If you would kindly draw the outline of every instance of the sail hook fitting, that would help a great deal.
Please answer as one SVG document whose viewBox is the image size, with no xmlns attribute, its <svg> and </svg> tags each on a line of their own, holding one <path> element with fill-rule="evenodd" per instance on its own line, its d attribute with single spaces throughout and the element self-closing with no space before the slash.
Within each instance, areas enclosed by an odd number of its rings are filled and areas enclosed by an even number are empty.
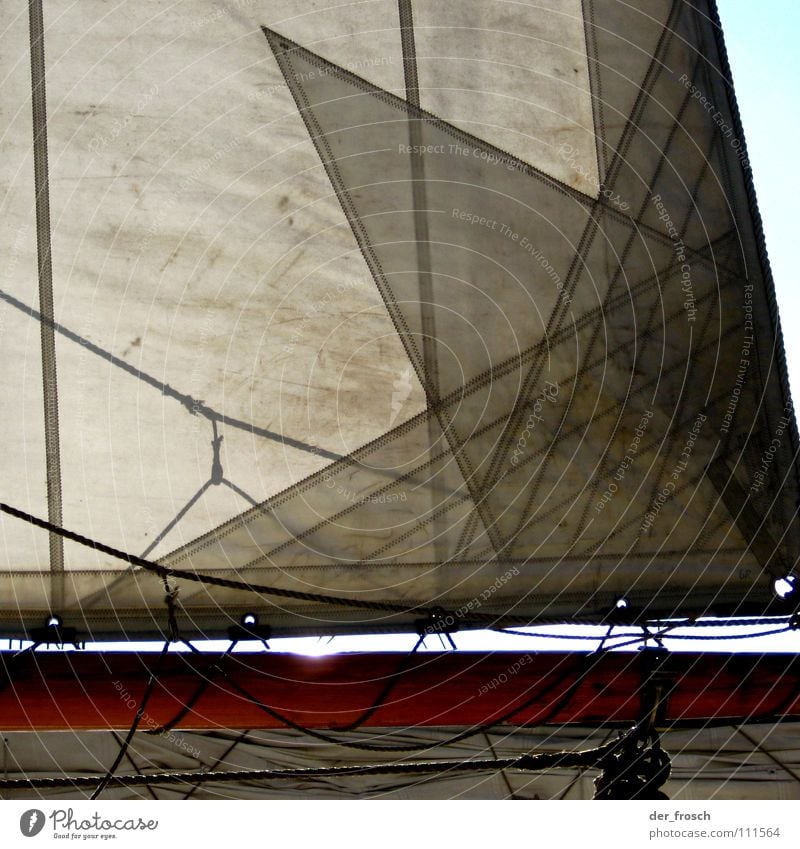
<svg viewBox="0 0 800 849">
<path fill-rule="evenodd" d="M 452 637 L 452 633 L 458 631 L 458 623 L 455 616 L 446 612 L 443 608 L 437 607 L 431 610 L 427 618 L 416 620 L 415 624 L 417 633 L 422 638 L 432 635 L 445 636 L 453 651 L 458 649 Z"/>
<path fill-rule="evenodd" d="M 48 647 L 54 645 L 63 650 L 67 645 L 71 645 L 77 650 L 85 648 L 85 643 L 77 638 L 77 628 L 64 626 L 61 616 L 54 614 L 50 614 L 42 627 L 31 629 L 30 638 L 35 646 L 44 645 Z"/>
</svg>

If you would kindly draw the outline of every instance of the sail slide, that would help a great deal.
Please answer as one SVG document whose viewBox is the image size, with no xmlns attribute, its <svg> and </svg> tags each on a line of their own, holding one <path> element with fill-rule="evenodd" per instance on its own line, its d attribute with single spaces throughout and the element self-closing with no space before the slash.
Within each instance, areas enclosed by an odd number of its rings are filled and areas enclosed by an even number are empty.
<svg viewBox="0 0 800 849">
<path fill-rule="evenodd" d="M 219 635 L 250 611 L 277 634 L 335 634 L 418 629 L 434 610 L 449 629 L 544 621 L 605 621 L 622 597 L 632 618 L 787 613 L 772 583 L 792 573 L 800 546 L 798 440 L 772 279 L 717 12 L 711 0 L 542 0 L 535 5 L 466 0 L 411 4 L 385 0 L 310 12 L 302 2 L 199 2 L 152 9 L 145 3 L 111 14 L 100 0 L 52 1 L 45 8 L 46 143 L 31 111 L 27 13 L 11 20 L 2 37 L 4 155 L 0 160 L 5 268 L 0 289 L 3 359 L 3 501 L 40 518 L 53 517 L 56 477 L 63 528 L 169 568 L 174 620 L 184 636 Z M 163 576 L 73 541 L 52 545 L 54 535 L 7 515 L 0 521 L 0 632 L 25 637 L 54 613 L 82 638 L 160 637 L 168 622 Z M 289 598 L 182 578 L 181 572 L 289 591 Z M 41 302 L 43 237 L 50 244 L 52 303 Z M 49 222 L 41 217 L 43 155 L 49 166 Z"/>
</svg>

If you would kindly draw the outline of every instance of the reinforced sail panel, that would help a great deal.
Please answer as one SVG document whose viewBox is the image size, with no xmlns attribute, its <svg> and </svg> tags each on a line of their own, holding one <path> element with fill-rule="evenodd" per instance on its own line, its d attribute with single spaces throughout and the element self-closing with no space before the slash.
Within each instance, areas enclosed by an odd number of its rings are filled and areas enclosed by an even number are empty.
<svg viewBox="0 0 800 849">
<path fill-rule="evenodd" d="M 224 74 L 204 80 L 193 102 L 169 93 L 172 115 L 158 124 L 158 90 L 126 131 L 127 163 L 146 192 L 125 217 L 102 197 L 115 190 L 113 172 L 103 172 L 99 190 L 89 177 L 112 161 L 81 162 L 73 195 L 57 182 L 55 207 L 96 206 L 98 218 L 61 230 L 76 273 L 56 266 L 55 291 L 69 282 L 78 301 L 57 301 L 58 356 L 74 367 L 66 381 L 61 444 L 76 444 L 87 427 L 96 442 L 63 460 L 64 525 L 172 567 L 303 592 L 387 603 L 406 613 L 271 598 L 180 581 L 178 618 L 186 632 L 217 633 L 251 609 L 279 631 L 316 634 L 412 627 L 422 608 L 440 607 L 462 627 L 553 619 L 603 620 L 619 596 L 650 617 L 775 611 L 771 581 L 793 570 L 799 548 L 797 439 L 772 280 L 716 11 L 710 3 L 551 0 L 536 12 L 473 0 L 430 4 L 372 4 L 363 19 L 276 20 L 269 4 L 252 4 L 221 21 L 183 32 L 182 57 L 196 52 L 200 76 L 219 36 Z M 164 627 L 163 584 L 153 575 L 67 544 L 60 590 L 65 621 L 94 634 L 159 634 Z M 38 565 L 23 553 L 29 536 L 3 519 L 10 555 L 1 572 L 4 629 L 21 633 L 50 609 L 53 589 L 40 539 Z M 5 294 L 2 309 L 20 329 L 8 344 L 34 362 L 29 326 L 43 320 L 20 291 Z M 13 503 L 44 445 L 35 427 L 7 477 L 3 499 Z M 184 142 L 189 164 L 156 165 L 149 155 L 168 146 L 164 121 L 180 129 L 182 113 L 193 129 Z M 179 197 L 170 214 L 141 217 L 150 180 Z M 57 173 L 86 156 L 56 122 Z M 135 243 L 142 269 L 123 269 L 127 243 Z M 7 378 L 6 395 L 22 380 L 39 380 L 34 371 Z M 69 408 L 92 395 L 95 414 Z M 210 118 L 203 97 L 231 118 Z M 21 259 L 16 277 L 36 273 Z"/>
</svg>

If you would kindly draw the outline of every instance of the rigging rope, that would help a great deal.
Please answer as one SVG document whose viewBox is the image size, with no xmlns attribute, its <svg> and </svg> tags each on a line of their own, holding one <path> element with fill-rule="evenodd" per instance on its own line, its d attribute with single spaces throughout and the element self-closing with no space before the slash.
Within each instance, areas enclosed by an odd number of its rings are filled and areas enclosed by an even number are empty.
<svg viewBox="0 0 800 849">
<path fill-rule="evenodd" d="M 381 612 L 404 614 L 426 614 L 432 618 L 441 615 L 441 607 L 411 606 L 396 603 L 349 598 L 278 588 L 200 573 L 173 569 L 105 544 L 64 528 L 4 503 L 0 503 L 0 511 L 40 528 L 59 535 L 64 538 L 139 567 L 164 579 L 172 577 L 212 586 L 246 591 L 281 598 Z M 496 622 L 498 618 L 495 614 L 470 613 L 470 619 L 487 622 Z M 547 624 L 574 624 L 574 619 L 554 618 Z"/>
<path fill-rule="evenodd" d="M 421 774 L 445 774 L 449 772 L 493 772 L 509 769 L 536 771 L 555 768 L 596 767 L 621 744 L 618 740 L 599 748 L 575 752 L 548 752 L 524 755 L 512 758 L 459 762 L 433 762 L 380 764 L 294 769 L 278 769 L 212 772 L 185 772 L 125 775 L 108 777 L 107 786 L 133 786 L 204 782 L 259 781 L 273 779 L 299 779 L 381 775 Z M 12 779 L 0 778 L 0 790 L 72 788 L 87 787 L 97 784 L 98 776 L 62 776 Z"/>
<path fill-rule="evenodd" d="M 619 746 L 601 759 L 599 765 L 603 771 L 601 775 L 595 779 L 595 799 L 622 800 L 642 799 L 663 800 L 669 799 L 660 789 L 670 776 L 671 770 L 670 758 L 662 748 L 657 735 L 653 734 L 641 737 L 634 728 L 633 733 L 624 736 L 619 742 Z"/>
<path fill-rule="evenodd" d="M 370 610 L 378 612 L 392 612 L 397 613 L 426 612 L 426 608 L 415 607 L 385 602 L 377 602 L 317 594 L 246 583 L 246 582 L 204 574 L 176 570 L 138 556 L 120 550 L 61 527 L 4 503 L 0 503 L 0 511 L 33 525 L 57 534 L 67 539 L 151 572 L 165 579 L 172 577 L 229 589 L 238 589 L 283 598 Z"/>
<path fill-rule="evenodd" d="M 798 613 L 772 616 L 757 616 L 745 618 L 683 619 L 679 620 L 657 618 L 646 620 L 650 626 L 667 629 L 660 633 L 679 628 L 707 628 L 785 625 L 786 627 L 773 633 L 779 633 L 785 630 L 798 630 L 797 618 Z M 637 634 L 630 633 L 595 635 L 581 635 L 537 632 L 504 627 L 497 629 L 498 633 L 521 636 L 550 639 L 597 641 L 627 637 L 635 637 Z M 685 636 L 669 634 L 669 639 L 710 639 L 707 637 Z M 610 627 L 634 627 L 634 623 L 628 622 Z M 712 639 L 730 639 L 731 636 L 716 636 Z M 762 636 L 774 632 L 763 632 L 752 636 Z M 648 639 L 645 634 L 641 639 Z M 574 622 L 570 624 L 586 624 Z"/>
<path fill-rule="evenodd" d="M 578 674 L 557 703 L 541 718 L 537 720 L 537 724 L 542 725 L 547 724 L 565 708 L 599 657 L 611 649 L 600 649 L 589 654 L 579 655 L 574 663 L 562 676 L 546 684 L 532 696 L 492 721 L 456 734 L 442 741 L 435 741 L 428 745 L 379 745 L 339 739 L 323 732 L 303 726 L 264 703 L 240 684 L 232 679 L 222 670 L 222 674 L 226 681 L 245 698 L 272 718 L 288 727 L 329 744 L 361 750 L 385 753 L 397 753 L 415 751 L 420 752 L 443 746 L 451 745 L 484 733 L 505 722 L 564 683 L 577 671 Z M 201 655 L 200 651 L 186 640 L 187 645 L 193 651 Z M 579 671 L 582 664 L 586 664 L 585 670 Z M 639 642 L 644 638 L 640 636 L 635 642 Z"/>
<path fill-rule="evenodd" d="M 0 511 L 47 531 L 155 574 L 166 581 L 171 577 L 223 588 L 240 590 L 275 597 L 380 612 L 403 614 L 426 614 L 433 618 L 441 616 L 442 607 L 411 606 L 383 601 L 371 601 L 278 588 L 205 574 L 174 569 L 113 547 L 66 529 L 7 504 L 0 502 Z M 781 618 L 761 617 L 753 620 L 735 620 L 716 622 L 689 620 L 658 619 L 650 620 L 656 626 L 665 621 L 669 629 L 687 626 L 705 627 L 711 625 L 765 624 L 777 621 Z M 569 625 L 582 624 L 596 624 L 596 619 L 583 621 L 577 619 L 560 617 L 542 618 L 536 620 L 537 624 Z M 472 612 L 468 618 L 474 622 L 495 623 L 500 618 L 497 614 Z M 170 630 L 177 629 L 177 619 L 171 621 Z M 520 617 L 520 621 L 531 622 L 530 617 Z M 516 633 L 510 630 L 499 629 L 504 633 Z"/>
<path fill-rule="evenodd" d="M 179 642 L 181 638 L 177 617 L 177 600 L 179 593 L 179 586 L 171 587 L 166 575 L 163 580 L 165 591 L 165 601 L 168 613 L 168 642 Z"/>
<path fill-rule="evenodd" d="M 562 676 L 547 684 L 524 702 L 493 721 L 471 729 L 467 729 L 444 740 L 421 745 L 380 745 L 344 740 L 302 725 L 267 705 L 221 670 L 226 681 L 246 699 L 275 720 L 292 729 L 329 744 L 360 750 L 384 753 L 418 752 L 453 744 L 485 732 L 506 721 L 568 680 L 586 659 L 595 655 L 581 655 Z M 556 706 L 542 719 L 540 725 L 549 722 L 567 703 L 591 667 L 590 664 L 576 679 Z M 187 642 L 186 644 L 195 652 L 202 655 L 198 649 Z"/>
<path fill-rule="evenodd" d="M 6 661 L 6 652 L 0 652 L 0 660 L 4 674 L 2 679 L 0 679 L 0 693 L 13 683 L 13 678 L 11 674 L 11 667 L 19 662 L 19 658 L 24 658 L 34 653 L 41 644 L 40 642 L 34 642 L 29 646 L 16 652 Z"/>
<path fill-rule="evenodd" d="M 165 641 L 163 648 L 159 656 L 155 669 L 151 673 L 133 722 L 127 734 L 113 763 L 91 796 L 91 800 L 97 799 L 105 789 L 114 779 L 114 775 L 125 754 L 143 715 L 157 679 L 157 673 L 170 645 L 170 641 Z"/>
<path fill-rule="evenodd" d="M 789 623 L 793 617 L 790 613 L 784 615 L 749 617 L 725 619 L 721 618 L 687 619 L 682 620 L 670 619 L 655 619 L 649 621 L 655 625 L 670 623 L 678 627 L 732 627 L 752 625 L 771 625 L 781 623 Z"/>
<path fill-rule="evenodd" d="M 201 683 L 173 718 L 156 728 L 143 732 L 150 735 L 160 735 L 170 731 L 191 712 L 194 706 L 210 685 L 214 673 L 221 672 L 221 666 L 236 646 L 237 642 L 233 640 L 220 659 L 211 662 L 207 667 Z M 188 641 L 183 641 L 188 647 L 193 648 Z"/>
<path fill-rule="evenodd" d="M 222 669 L 221 665 L 233 650 L 238 641 L 233 640 L 219 662 L 212 662 L 208 667 L 202 683 L 173 718 L 158 728 L 146 731 L 147 734 L 157 735 L 173 729 L 192 709 L 211 683 L 211 672 L 219 673 L 233 686 L 239 689 L 240 693 L 266 711 L 272 710 L 237 685 Z M 399 666 L 372 705 L 358 719 L 347 725 L 334 730 L 338 731 L 352 731 L 357 729 L 377 711 L 398 683 L 400 675 L 405 671 L 409 660 L 424 641 L 424 636 L 420 636 L 418 641 L 410 652 L 404 657 Z M 313 735 L 317 732 L 299 725 L 291 724 L 291 720 L 276 711 L 270 714 L 279 721 L 307 734 Z M 199 655 L 204 656 L 190 641 L 184 640 L 185 645 Z M 322 737 L 328 741 L 334 742 L 334 738 Z M 335 741 L 339 745 L 347 745 L 347 743 Z"/>
<path fill-rule="evenodd" d="M 794 630 L 789 626 L 781 628 L 773 629 L 765 631 L 741 634 L 707 635 L 697 635 L 689 634 L 683 635 L 669 634 L 666 639 L 677 640 L 706 640 L 719 641 L 749 639 L 786 633 Z"/>
<path fill-rule="evenodd" d="M 218 667 L 218 671 L 231 687 L 251 703 L 268 715 L 285 726 L 323 742 L 348 748 L 386 753 L 409 751 L 430 748 L 423 746 L 402 747 L 386 746 L 337 739 L 337 738 L 294 722 L 292 719 L 264 703 L 240 684 L 232 679 L 225 671 Z M 184 642 L 195 653 L 202 655 L 200 651 L 188 641 Z M 371 714 L 378 706 L 374 705 L 367 710 Z M 359 724 L 363 723 L 363 717 Z"/>
<path fill-rule="evenodd" d="M 356 730 L 372 717 L 377 710 L 381 707 L 399 682 L 401 675 L 406 671 L 411 660 L 425 640 L 425 635 L 420 635 L 419 639 L 409 653 L 405 655 L 398 666 L 397 670 L 390 676 L 384 687 L 371 706 L 358 718 L 352 722 L 342 727 L 334 729 L 337 731 L 346 732 Z"/>
</svg>

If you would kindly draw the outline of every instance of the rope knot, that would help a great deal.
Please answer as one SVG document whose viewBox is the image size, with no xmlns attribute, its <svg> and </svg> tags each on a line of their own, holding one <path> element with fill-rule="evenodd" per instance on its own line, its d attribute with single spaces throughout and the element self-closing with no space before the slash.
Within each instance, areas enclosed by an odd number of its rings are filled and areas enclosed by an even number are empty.
<svg viewBox="0 0 800 849">
<path fill-rule="evenodd" d="M 628 800 L 634 799 L 663 800 L 669 798 L 659 789 L 668 779 L 671 772 L 671 762 L 667 753 L 661 749 L 660 743 L 654 733 L 643 739 L 634 728 L 622 736 L 618 743 L 599 763 L 603 773 L 595 780 L 595 799 Z"/>
<path fill-rule="evenodd" d="M 168 617 L 168 641 L 173 643 L 181 641 L 180 632 L 177 619 L 177 601 L 179 593 L 179 589 L 178 585 L 171 587 L 165 575 L 164 580 L 165 595 L 164 599 L 167 607 Z"/>
</svg>

